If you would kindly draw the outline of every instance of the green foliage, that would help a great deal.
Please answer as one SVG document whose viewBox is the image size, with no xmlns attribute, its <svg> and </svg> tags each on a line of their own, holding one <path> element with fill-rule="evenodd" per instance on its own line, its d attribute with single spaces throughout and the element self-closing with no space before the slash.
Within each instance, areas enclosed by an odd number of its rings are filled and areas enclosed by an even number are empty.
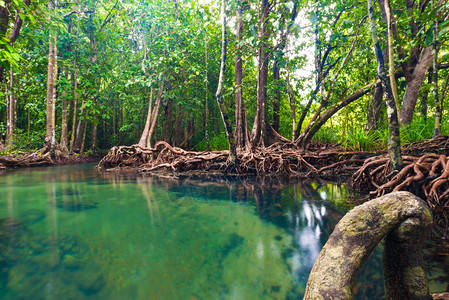
<svg viewBox="0 0 449 300">
<path fill-rule="evenodd" d="M 49 32 L 58 31 L 58 97 L 56 111 L 59 139 L 62 110 L 62 94 L 73 105 L 75 92 L 78 100 L 76 111 L 69 110 L 70 120 L 75 112 L 76 120 L 87 121 L 86 151 L 92 142 L 92 124 L 98 125 L 98 147 L 106 149 L 117 144 L 132 144 L 137 143 L 144 127 L 152 90 L 154 100 L 164 78 L 165 86 L 155 132 L 156 139 L 163 139 L 176 146 L 188 139 L 182 146 L 202 150 L 206 149 L 204 125 L 209 129 L 211 150 L 227 149 L 227 142 L 214 97 L 218 80 L 221 49 L 221 35 L 219 11 L 214 3 L 154 0 L 100 1 L 86 0 L 61 5 L 54 11 L 48 11 L 48 1 L 38 1 L 19 13 L 26 19 L 20 35 L 12 48 L 8 43 L 8 32 L 0 38 L 0 55 L 5 67 L 13 65 L 16 82 L 14 93 L 18 99 L 17 130 L 14 141 L 15 149 L 35 149 L 42 146 L 46 120 L 46 98 Z M 327 59 L 324 64 L 325 77 L 303 125 L 304 129 L 327 95 L 335 79 L 335 85 L 321 111 L 323 111 L 376 78 L 376 65 L 371 46 L 371 35 L 365 19 L 357 35 L 358 25 L 366 14 L 366 6 L 353 1 L 315 1 L 303 2 L 294 1 L 270 1 L 273 5 L 267 20 L 269 35 L 266 41 L 270 46 L 269 77 L 267 87 L 269 119 L 272 123 L 273 101 L 277 91 L 281 91 L 280 132 L 284 137 L 291 138 L 292 124 L 286 84 L 287 62 L 290 69 L 290 82 L 296 97 L 296 121 L 315 87 L 314 51 Z M 349 150 L 370 150 L 386 147 L 388 132 L 385 124 L 379 124 L 381 129 L 374 132 L 365 132 L 370 96 L 366 96 L 332 117 L 313 139 L 324 142 L 341 143 Z M 392 1 L 392 6 L 398 29 L 399 37 L 395 39 L 395 54 L 400 46 L 407 57 L 395 57 L 395 69 L 400 70 L 402 62 L 406 62 L 414 46 L 422 47 L 431 43 L 437 12 L 447 12 L 447 4 L 432 10 L 429 5 L 421 12 L 416 4 L 410 9 L 404 9 L 404 3 Z M 259 44 L 257 21 L 259 14 L 257 1 L 249 1 L 243 12 L 243 33 L 240 52 L 243 58 L 243 95 L 250 130 L 256 116 L 258 63 L 256 58 Z M 234 104 L 235 82 L 234 58 L 238 50 L 234 27 L 239 2 L 230 1 L 228 10 L 229 20 L 228 60 L 224 94 L 231 121 L 235 124 Z M 403 143 L 431 137 L 433 130 L 433 122 L 430 117 L 425 125 L 420 119 L 401 131 Z M 439 18 L 440 63 L 446 63 L 449 58 L 447 45 L 449 22 Z M 0 93 L 0 123 L 6 123 L 5 95 L 3 87 Z M 380 10 L 376 7 L 375 15 L 380 37 L 386 29 Z M 279 60 L 281 79 L 275 84 L 272 73 L 274 57 Z M 289 28 L 289 40 L 284 49 L 278 44 L 281 33 Z M 337 73 L 357 34 L 353 52 L 345 66 Z M 11 7 L 11 15 L 23 8 L 23 0 L 15 0 Z M 405 80 L 398 79 L 399 98 L 403 96 L 406 84 Z M 295 24 L 289 23 L 294 7 L 300 10 Z M 440 87 L 444 86 L 447 70 L 440 70 Z M 448 133 L 448 119 L 447 112 L 443 117 L 443 132 Z M 205 124 L 205 103 L 208 98 L 209 121 Z M 79 88 L 74 89 L 75 69 Z M 315 46 L 315 28 L 320 40 Z M 434 104 L 428 101 L 428 110 L 432 112 Z M 386 47 L 386 39 L 381 38 L 382 48 Z M 5 130 L 0 126 L 0 135 L 4 137 Z M 69 134 L 76 129 L 69 125 Z M 430 83 L 427 89 L 431 95 L 432 87 Z M 347 132 L 342 140 L 343 127 Z M 30 125 L 30 137 L 26 136 Z"/>
<path fill-rule="evenodd" d="M 345 136 L 344 140 L 342 144 L 346 150 L 355 151 L 374 151 L 379 150 L 380 146 L 378 132 L 374 131 L 368 131 L 361 127 L 353 127 L 348 130 Z"/>
<path fill-rule="evenodd" d="M 314 137 L 314 140 L 325 143 L 338 143 L 339 141 L 339 132 L 336 128 L 328 126 L 323 126 L 317 133 Z"/>
<path fill-rule="evenodd" d="M 228 143 L 227 138 L 225 132 L 221 133 L 223 134 L 210 136 L 209 140 L 210 148 L 211 151 L 215 151 L 224 150 L 228 149 Z M 205 150 L 206 148 L 206 141 L 204 138 L 197 146 L 198 150 Z"/>
<path fill-rule="evenodd" d="M 402 127 L 400 132 L 401 136 L 401 144 L 405 144 L 432 138 L 434 127 L 435 122 L 434 118 L 429 118 L 426 123 L 422 118 L 418 119 L 414 119 L 409 125 Z"/>
</svg>

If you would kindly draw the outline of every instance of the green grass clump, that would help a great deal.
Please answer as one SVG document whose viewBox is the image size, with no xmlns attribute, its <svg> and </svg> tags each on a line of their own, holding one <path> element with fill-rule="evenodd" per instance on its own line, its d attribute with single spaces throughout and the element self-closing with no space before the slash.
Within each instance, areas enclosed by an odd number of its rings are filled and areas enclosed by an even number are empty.
<svg viewBox="0 0 449 300">
<path fill-rule="evenodd" d="M 354 127 L 347 131 L 347 132 L 342 143 L 346 150 L 355 151 L 374 151 L 380 149 L 382 144 L 376 131 L 368 131 L 361 127 Z"/>
</svg>

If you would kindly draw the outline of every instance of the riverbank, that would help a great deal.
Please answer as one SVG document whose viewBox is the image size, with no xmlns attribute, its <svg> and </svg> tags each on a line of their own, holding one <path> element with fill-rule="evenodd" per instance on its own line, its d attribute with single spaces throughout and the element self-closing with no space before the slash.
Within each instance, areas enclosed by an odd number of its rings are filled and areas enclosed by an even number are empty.
<svg viewBox="0 0 449 300">
<path fill-rule="evenodd" d="M 14 154 L 4 155 L 0 155 L 0 171 L 4 171 L 10 169 L 28 167 L 56 166 L 59 165 L 72 165 L 77 164 L 92 163 L 100 161 L 102 156 L 94 155 L 89 155 L 67 154 L 63 156 L 52 157 L 49 155 L 43 155 L 38 152 L 19 152 Z"/>
<path fill-rule="evenodd" d="M 321 178 L 336 182 L 347 182 L 355 191 L 368 194 L 364 200 L 375 198 L 394 191 L 409 191 L 426 201 L 434 212 L 437 224 L 447 232 L 449 216 L 449 136 L 440 136 L 436 138 L 402 146 L 403 167 L 400 171 L 392 170 L 386 151 L 367 151 L 349 152 L 337 144 L 314 144 L 305 152 L 292 143 L 275 144 L 269 147 L 252 149 L 252 151 L 239 151 L 236 165 L 228 160 L 228 151 L 199 152 L 189 151 L 174 147 L 163 141 L 157 142 L 152 149 L 144 149 L 137 145 L 113 147 L 97 166 L 104 171 L 116 171 L 133 170 L 142 173 L 156 173 L 168 176 L 203 176 L 220 175 L 241 177 L 242 176 L 268 176 L 314 178 Z"/>
</svg>

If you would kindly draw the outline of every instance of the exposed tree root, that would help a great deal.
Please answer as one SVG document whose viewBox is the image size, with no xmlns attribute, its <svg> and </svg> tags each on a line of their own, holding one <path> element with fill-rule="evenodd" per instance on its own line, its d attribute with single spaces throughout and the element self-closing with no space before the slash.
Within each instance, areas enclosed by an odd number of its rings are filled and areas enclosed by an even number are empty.
<svg viewBox="0 0 449 300">
<path fill-rule="evenodd" d="M 299 175 L 316 176 L 317 172 L 322 175 L 317 168 L 335 162 L 343 158 L 349 158 L 360 153 L 342 153 L 333 151 L 320 153 L 312 152 L 300 152 L 294 144 L 277 143 L 265 148 L 256 148 L 251 151 L 240 152 L 238 155 L 239 165 L 233 165 L 228 160 L 228 151 L 200 152 L 187 151 L 172 146 L 160 140 L 152 149 L 143 149 L 137 145 L 113 147 L 100 163 L 99 167 L 103 169 L 113 169 L 131 167 L 137 168 L 142 172 L 166 171 L 178 173 L 185 172 L 219 172 L 225 174 L 249 174 L 291 176 Z"/>
<path fill-rule="evenodd" d="M 324 144 L 313 144 L 313 151 L 302 151 L 295 145 L 291 143 L 276 143 L 268 147 L 258 147 L 248 151 L 238 153 L 239 165 L 230 164 L 228 160 L 228 151 L 200 152 L 187 151 L 174 147 L 163 141 L 157 142 L 153 149 L 143 149 L 137 145 L 116 147 L 112 148 L 99 164 L 101 169 L 113 169 L 134 168 L 142 172 L 205 174 L 272 175 L 283 176 L 300 176 L 320 178 L 340 181 L 350 178 L 351 185 L 355 190 L 363 192 L 370 192 L 370 196 L 374 198 L 395 191 L 409 191 L 426 200 L 435 213 L 437 218 L 441 224 L 449 225 L 449 160 L 449 140 L 447 136 L 408 145 L 403 148 L 404 168 L 398 172 L 392 171 L 387 153 L 355 152 L 345 152 L 336 144 L 330 147 Z"/>
<path fill-rule="evenodd" d="M 54 148 L 50 152 L 50 147 L 46 145 L 38 151 L 31 153 L 19 153 L 12 155 L 0 156 L 0 170 L 3 170 L 11 168 L 28 167 L 49 166 L 54 165 L 73 164 L 86 162 L 94 160 L 82 157 L 71 155 L 66 150 L 61 148 L 57 143 Z"/>
</svg>

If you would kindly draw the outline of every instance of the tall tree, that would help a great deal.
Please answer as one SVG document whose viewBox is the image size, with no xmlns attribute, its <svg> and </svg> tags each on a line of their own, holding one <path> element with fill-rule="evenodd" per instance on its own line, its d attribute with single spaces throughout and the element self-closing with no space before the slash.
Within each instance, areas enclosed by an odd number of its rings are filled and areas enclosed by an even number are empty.
<svg viewBox="0 0 449 300">
<path fill-rule="evenodd" d="M 57 29 L 49 29 L 49 44 L 48 61 L 47 84 L 47 96 L 46 123 L 46 127 L 45 148 L 47 148 L 51 154 L 54 154 L 56 143 L 56 139 L 55 126 L 56 122 L 55 118 L 56 108 L 55 110 L 56 102 L 56 91 L 57 73 L 58 75 L 57 66 Z M 51 14 L 56 14 L 57 0 L 49 1 L 48 8 Z"/>
<path fill-rule="evenodd" d="M 7 114 L 6 131 L 6 138 L 5 142 L 7 146 L 13 146 L 13 139 L 14 133 L 16 129 L 17 113 L 17 102 L 16 98 L 14 94 L 14 77 L 13 66 L 11 65 L 10 67 L 9 82 L 6 86 L 6 91 L 7 99 L 6 103 L 7 105 L 6 110 Z"/>
<path fill-rule="evenodd" d="M 145 127 L 141 136 L 140 140 L 138 144 L 141 148 L 147 149 L 151 148 L 151 140 L 154 133 L 155 127 L 157 122 L 157 118 L 159 114 L 159 110 L 164 90 L 164 86 L 165 80 L 162 80 L 157 94 L 155 103 L 153 108 L 153 87 L 151 87 L 149 104 L 146 122 Z"/>
<path fill-rule="evenodd" d="M 260 3 L 258 25 L 258 39 L 259 43 L 258 50 L 257 90 L 257 96 L 256 115 L 251 133 L 252 135 L 252 147 L 259 146 L 268 146 L 279 141 L 288 141 L 277 133 L 273 128 L 269 122 L 268 115 L 267 88 L 268 82 L 268 69 L 270 54 L 269 40 L 270 36 L 268 29 L 270 12 L 273 6 L 270 4 L 269 0 L 261 0 Z"/>
<path fill-rule="evenodd" d="M 367 0 L 369 17 L 373 43 L 377 61 L 377 68 L 378 76 L 382 83 L 385 89 L 385 95 L 387 106 L 388 122 L 389 126 L 388 145 L 388 151 L 390 158 L 390 162 L 394 170 L 398 170 L 403 167 L 400 144 L 399 121 L 395 102 L 389 79 L 386 74 L 383 54 L 378 39 L 376 26 L 374 18 L 374 12 L 373 5 L 371 0 Z"/>
<path fill-rule="evenodd" d="M 243 63 L 242 56 L 243 48 L 241 44 L 242 43 L 243 27 L 243 7 L 244 5 L 243 0 L 238 1 L 237 16 L 236 44 L 235 65 L 235 130 L 236 148 L 247 148 L 250 144 L 248 127 L 247 122 L 247 116 L 245 106 L 243 99 Z"/>
<path fill-rule="evenodd" d="M 225 77 L 226 64 L 227 46 L 226 14 L 226 0 L 222 0 L 222 9 L 221 13 L 222 23 L 222 45 L 221 62 L 219 78 L 216 96 L 217 101 L 226 132 L 227 137 L 229 146 L 229 161 L 234 164 L 238 164 L 238 160 L 236 151 L 235 140 L 228 114 L 223 99 L 223 89 Z"/>
<path fill-rule="evenodd" d="M 438 19 L 436 14 L 433 26 L 433 39 L 432 43 L 433 59 L 433 69 L 432 74 L 434 86 L 435 113 L 435 123 L 433 137 L 441 135 L 441 124 L 442 112 L 439 98 L 438 75 L 438 54 L 439 50 L 437 45 L 438 27 Z M 435 9 L 435 0 L 430 1 L 432 5 L 432 9 Z"/>
</svg>

